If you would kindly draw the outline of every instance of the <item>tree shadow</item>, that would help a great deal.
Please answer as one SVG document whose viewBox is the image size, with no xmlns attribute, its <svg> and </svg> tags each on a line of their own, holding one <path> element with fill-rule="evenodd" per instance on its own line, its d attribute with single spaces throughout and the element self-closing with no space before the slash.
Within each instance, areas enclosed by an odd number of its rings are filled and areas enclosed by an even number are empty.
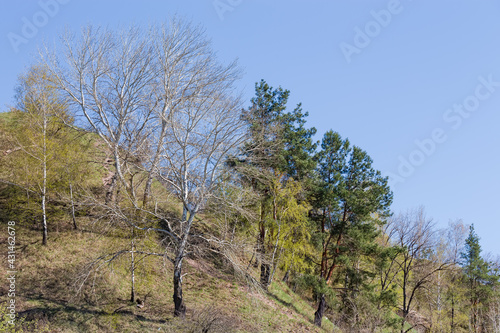
<svg viewBox="0 0 500 333">
<path fill-rule="evenodd" d="M 315 322 L 305 315 L 301 313 L 300 309 L 295 305 L 293 303 L 285 301 L 286 300 L 281 299 L 275 294 L 271 292 L 269 292 L 268 295 L 270 295 L 273 299 L 277 301 L 281 304 L 288 308 L 292 309 L 293 311 L 301 316 L 307 321 L 312 324 L 315 324 L 313 323 Z"/>
<path fill-rule="evenodd" d="M 26 323 L 48 323 L 57 322 L 56 318 L 61 315 L 68 318 L 68 321 L 75 323 L 79 329 L 87 330 L 91 327 L 93 319 L 101 317 L 109 317 L 115 315 L 119 315 L 129 321 L 137 321 L 142 326 L 148 327 L 152 324 L 165 324 L 168 320 L 161 319 L 149 318 L 140 313 L 135 313 L 130 309 L 120 307 L 113 311 L 109 311 L 71 304 L 64 300 L 52 299 L 44 297 L 28 298 L 28 300 L 36 300 L 43 303 L 41 306 L 34 307 L 18 312 L 19 318 L 24 319 Z M 98 320 L 93 323 L 95 325 L 102 325 L 102 320 Z M 133 307 L 134 305 L 129 302 L 126 306 Z"/>
</svg>

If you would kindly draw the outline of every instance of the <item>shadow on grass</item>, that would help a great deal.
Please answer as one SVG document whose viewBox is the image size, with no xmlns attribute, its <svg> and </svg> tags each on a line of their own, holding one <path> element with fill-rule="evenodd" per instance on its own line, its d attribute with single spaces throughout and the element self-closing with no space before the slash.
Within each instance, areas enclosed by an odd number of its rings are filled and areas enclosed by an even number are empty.
<svg viewBox="0 0 500 333">
<path fill-rule="evenodd" d="M 301 309 L 297 308 L 298 307 L 294 304 L 290 302 L 288 302 L 280 298 L 274 293 L 271 293 L 270 291 L 269 295 L 274 299 L 280 303 L 288 308 L 292 309 L 296 312 L 295 313 L 299 314 L 306 320 L 310 323 L 314 325 L 314 322 L 306 315 L 301 312 Z"/>
<path fill-rule="evenodd" d="M 136 314 L 132 311 L 128 309 L 123 309 L 124 306 L 118 308 L 114 311 L 111 312 L 97 309 L 88 308 L 84 306 L 80 306 L 69 304 L 65 301 L 45 298 L 41 297 L 36 297 L 32 298 L 28 298 L 27 301 L 38 301 L 44 303 L 42 306 L 34 307 L 18 313 L 20 317 L 24 317 L 28 321 L 34 321 L 43 320 L 51 322 L 57 315 L 62 313 L 70 315 L 75 318 L 79 317 L 82 319 L 81 323 L 96 317 L 105 317 L 117 314 L 121 316 L 129 317 L 130 319 L 146 323 L 164 324 L 168 320 L 147 318 L 141 314 Z"/>
</svg>

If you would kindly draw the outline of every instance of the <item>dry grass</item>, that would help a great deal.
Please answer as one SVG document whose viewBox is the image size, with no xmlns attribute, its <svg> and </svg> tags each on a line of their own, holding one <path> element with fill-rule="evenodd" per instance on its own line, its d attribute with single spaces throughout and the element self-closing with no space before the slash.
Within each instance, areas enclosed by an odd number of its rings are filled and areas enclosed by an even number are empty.
<svg viewBox="0 0 500 333">
<path fill-rule="evenodd" d="M 102 254 L 126 247 L 129 240 L 118 237 L 105 236 L 89 231 L 76 231 L 53 227 L 49 234 L 49 246 L 41 246 L 40 233 L 29 225 L 20 223 L 16 227 L 16 263 L 18 270 L 16 281 L 16 305 L 19 315 L 24 321 L 25 332 L 37 331 L 56 332 L 270 332 L 325 332 L 312 324 L 313 309 L 287 288 L 284 284 L 276 283 L 271 286 L 270 293 L 260 293 L 235 277 L 230 270 L 220 270 L 220 258 L 209 255 L 204 258 L 190 258 L 185 261 L 184 294 L 186 305 L 188 309 L 186 319 L 182 320 L 173 317 L 171 266 L 158 257 L 149 257 L 141 261 L 136 271 L 136 286 L 138 298 L 149 294 L 144 308 L 140 309 L 128 300 L 130 296 L 130 275 L 128 257 L 122 257 L 91 274 L 78 294 L 81 273 L 86 264 Z M 0 235 L 0 252 L 5 261 L 7 246 L 6 231 Z M 0 286 L 0 302 L 6 302 L 8 286 L 3 282 Z M 6 281 L 5 270 L 1 270 L 0 279 Z M 83 218 L 80 222 L 85 230 Z M 328 331 L 333 327 L 326 324 Z M 2 228 L 7 229 L 3 223 Z"/>
</svg>

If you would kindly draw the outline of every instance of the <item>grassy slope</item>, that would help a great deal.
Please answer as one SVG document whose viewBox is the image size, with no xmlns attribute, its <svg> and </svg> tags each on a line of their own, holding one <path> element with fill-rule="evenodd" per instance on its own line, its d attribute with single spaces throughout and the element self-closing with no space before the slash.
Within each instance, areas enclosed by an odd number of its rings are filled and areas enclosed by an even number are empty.
<svg viewBox="0 0 500 333">
<path fill-rule="evenodd" d="M 214 320 L 213 331 L 224 332 L 230 331 L 245 332 L 330 332 L 335 328 L 328 320 L 324 320 L 324 329 L 318 329 L 312 324 L 314 309 L 280 282 L 273 283 L 268 294 L 252 290 L 229 274 L 222 273 L 207 261 L 187 260 L 184 280 L 186 304 L 188 308 L 187 320 L 181 321 L 173 317 L 171 277 L 169 263 L 163 266 L 161 260 L 151 257 L 142 261 L 137 271 L 138 297 L 150 293 L 142 310 L 128 302 L 130 283 L 126 257 L 111 266 L 105 266 L 97 276 L 92 275 L 78 297 L 75 291 L 75 281 L 84 264 L 100 253 L 105 253 L 110 247 L 119 248 L 126 245 L 123 239 L 106 237 L 87 232 L 61 231 L 51 231 L 49 247 L 42 247 L 40 240 L 40 234 L 29 227 L 18 225 L 16 229 L 17 255 L 17 310 L 29 320 L 37 323 L 39 331 L 62 332 L 173 332 L 177 331 L 196 332 L 207 322 Z M 1 233 L 0 244 L 3 259 L 7 248 L 5 233 Z M 2 302 L 6 300 L 7 284 L 2 282 L 0 289 Z M 1 269 L 0 280 L 6 281 L 5 270 Z"/>
<path fill-rule="evenodd" d="M 187 320 L 183 321 L 172 317 L 173 309 L 171 275 L 171 264 L 156 257 L 148 257 L 142 261 L 136 271 L 136 287 L 139 298 L 149 294 L 144 308 L 140 309 L 128 301 L 130 293 L 130 261 L 125 257 L 101 268 L 99 274 L 91 276 L 77 295 L 78 279 L 86 264 L 100 255 L 128 247 L 129 240 L 119 237 L 105 236 L 91 232 L 92 228 L 86 218 L 79 218 L 78 222 L 84 231 L 73 232 L 69 218 L 63 218 L 57 221 L 49 221 L 49 247 L 42 247 L 39 226 L 27 220 L 16 222 L 17 266 L 19 270 L 16 280 L 17 292 L 17 309 L 26 320 L 31 323 L 26 331 L 71 332 L 201 332 L 201 328 L 209 323 L 213 323 L 211 332 L 335 332 L 335 326 L 327 319 L 323 319 L 323 330 L 312 325 L 314 310 L 310 303 L 302 299 L 281 282 L 273 282 L 267 294 L 251 288 L 210 260 L 190 259 L 185 261 L 184 293 L 186 305 L 188 309 Z M 0 253 L 6 266 L 7 239 L 5 206 L 0 200 L 0 216 L 1 226 L 5 231 L 0 233 Z M 0 134 L 14 119 L 12 113 L 0 113 Z M 7 283 L 0 283 L 0 305 L 7 300 Z M 5 268 L 0 270 L 0 281 L 6 281 Z M 20 211 L 23 207 L 10 207 L 9 211 Z M 96 153 L 95 160 L 103 160 L 102 154 Z M 259 276 L 256 270 L 252 275 Z M 104 171 L 100 170 L 101 177 Z"/>
</svg>

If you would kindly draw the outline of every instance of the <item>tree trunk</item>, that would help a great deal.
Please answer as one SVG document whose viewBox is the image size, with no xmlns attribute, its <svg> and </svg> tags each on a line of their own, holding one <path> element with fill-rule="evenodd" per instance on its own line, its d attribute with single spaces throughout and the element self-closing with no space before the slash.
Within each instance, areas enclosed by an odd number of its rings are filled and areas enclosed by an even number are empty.
<svg viewBox="0 0 500 333">
<path fill-rule="evenodd" d="M 116 188 L 117 174 L 115 173 L 112 178 L 111 181 L 111 183 L 108 188 L 105 197 L 105 204 L 108 205 L 113 201 L 115 186 Z"/>
<path fill-rule="evenodd" d="M 135 264 L 134 251 L 135 249 L 134 244 L 135 234 L 133 229 L 132 231 L 131 251 L 131 294 L 130 301 L 133 302 L 135 301 Z"/>
<path fill-rule="evenodd" d="M 184 318 L 186 312 L 186 308 L 184 304 L 182 292 L 182 267 L 181 262 L 175 265 L 174 270 L 174 275 L 173 279 L 174 291 L 173 297 L 175 309 L 174 310 L 174 316 Z"/>
<path fill-rule="evenodd" d="M 187 209 L 185 205 L 183 205 L 183 209 L 182 218 L 181 216 L 182 221 L 185 221 L 187 218 L 187 213 L 188 213 Z"/>
<path fill-rule="evenodd" d="M 267 263 L 262 262 L 261 264 L 261 268 L 260 281 L 262 287 L 266 290 L 268 290 L 269 283 L 270 279 L 271 269 L 271 265 Z"/>
<path fill-rule="evenodd" d="M 259 266 L 259 255 L 260 257 L 259 252 L 260 252 L 259 239 L 257 242 L 257 246 L 255 250 L 255 261 L 253 263 L 253 267 L 256 268 Z"/>
<path fill-rule="evenodd" d="M 319 327 L 321 327 L 322 321 L 323 316 L 326 309 L 326 304 L 325 295 L 323 294 L 321 294 L 319 302 L 317 311 L 315 312 L 314 319 L 314 324 Z"/>
<path fill-rule="evenodd" d="M 133 201 L 134 206 L 138 206 L 137 203 L 137 199 L 136 192 L 134 186 L 134 180 L 133 182 L 134 176 L 138 173 L 132 173 L 130 174 L 129 189 L 129 193 Z M 137 209 L 136 212 L 136 216 L 138 212 L 138 210 Z"/>
<path fill-rule="evenodd" d="M 117 187 L 118 179 L 121 185 L 125 186 L 126 191 L 127 189 L 127 185 L 124 179 L 121 168 L 121 161 L 117 145 L 115 145 L 113 154 L 115 171 L 111 181 L 111 183 L 106 194 L 105 201 L 106 205 L 110 204 L 114 198 L 117 202 L 119 199 L 119 193 L 120 189 L 118 186 L 117 192 L 115 197 L 114 192 Z"/>
<path fill-rule="evenodd" d="M 145 186 L 143 198 L 143 208 L 147 210 L 147 205 L 150 197 L 151 195 L 151 190 L 153 179 L 153 171 L 156 167 L 158 163 L 161 151 L 161 146 L 160 143 L 157 147 L 150 170 L 148 173 L 148 177 Z M 163 118 L 162 123 L 162 127 L 160 136 L 158 142 L 162 142 L 163 138 L 165 134 L 166 126 L 166 122 Z"/>
<path fill-rule="evenodd" d="M 70 190 L 71 206 L 71 211 L 73 224 L 74 230 L 76 230 L 78 229 L 75 216 L 75 209 L 73 197 L 72 185 L 70 182 L 69 186 Z"/>
<path fill-rule="evenodd" d="M 43 219 L 42 223 L 43 237 L 42 243 L 43 245 L 47 245 L 48 231 L 47 225 L 46 210 L 46 199 L 45 192 L 42 196 L 42 209 Z"/>
<path fill-rule="evenodd" d="M 276 242 L 274 247 L 271 261 L 272 267 L 272 272 L 268 281 L 268 284 L 272 283 L 274 275 L 276 271 L 280 257 L 281 257 L 281 248 L 277 259 L 276 258 L 276 254 L 278 247 L 279 240 L 280 234 L 281 226 L 282 225 L 278 224 L 278 230 Z"/>
<path fill-rule="evenodd" d="M 290 269 L 288 269 L 285 274 L 282 280 L 282 282 L 286 283 L 287 282 L 289 277 Z"/>
<path fill-rule="evenodd" d="M 454 295 L 452 295 L 451 298 L 451 333 L 454 333 L 455 331 L 455 326 L 454 324 L 455 312 Z"/>
<path fill-rule="evenodd" d="M 146 182 L 144 191 L 143 200 L 143 208 L 146 209 L 151 192 L 151 188 L 153 180 L 153 177 L 151 171 L 148 176 L 147 182 Z"/>
<path fill-rule="evenodd" d="M 473 301 L 472 304 L 472 322 L 473 332 L 476 333 L 478 332 L 477 327 L 478 320 L 477 319 L 477 305 L 475 301 Z"/>
<path fill-rule="evenodd" d="M 404 309 L 403 310 L 401 322 L 401 328 L 400 332 L 403 333 L 405 333 L 405 329 L 404 328 L 409 311 L 408 311 Z"/>
<path fill-rule="evenodd" d="M 43 126 L 43 175 L 42 198 L 42 209 L 43 219 L 42 223 L 43 233 L 43 237 L 42 244 L 47 246 L 47 239 L 48 235 L 46 205 L 47 181 L 47 146 L 46 141 L 47 119 L 44 113 Z"/>
<path fill-rule="evenodd" d="M 269 282 L 270 274 L 270 265 L 265 262 L 265 238 L 266 230 L 264 224 L 264 218 L 265 214 L 264 212 L 263 203 L 261 203 L 260 212 L 259 233 L 258 246 L 258 250 L 260 254 L 261 270 L 260 278 L 260 282 L 263 288 L 267 290 Z"/>
<path fill-rule="evenodd" d="M 180 243 L 178 249 L 176 257 L 174 263 L 174 269 L 173 282 L 174 292 L 173 296 L 174 306 L 174 316 L 184 318 L 186 311 L 186 307 L 184 303 L 182 291 L 182 264 L 187 243 L 189 235 L 190 229 L 192 225 L 196 211 L 190 211 L 185 230 L 183 231 L 183 235 Z"/>
<path fill-rule="evenodd" d="M 44 177 L 43 181 L 42 198 L 42 226 L 43 238 L 42 243 L 43 245 L 47 245 L 48 232 L 47 223 L 46 202 L 46 173 L 45 164 L 44 166 L 44 171 L 43 169 Z"/>
</svg>

